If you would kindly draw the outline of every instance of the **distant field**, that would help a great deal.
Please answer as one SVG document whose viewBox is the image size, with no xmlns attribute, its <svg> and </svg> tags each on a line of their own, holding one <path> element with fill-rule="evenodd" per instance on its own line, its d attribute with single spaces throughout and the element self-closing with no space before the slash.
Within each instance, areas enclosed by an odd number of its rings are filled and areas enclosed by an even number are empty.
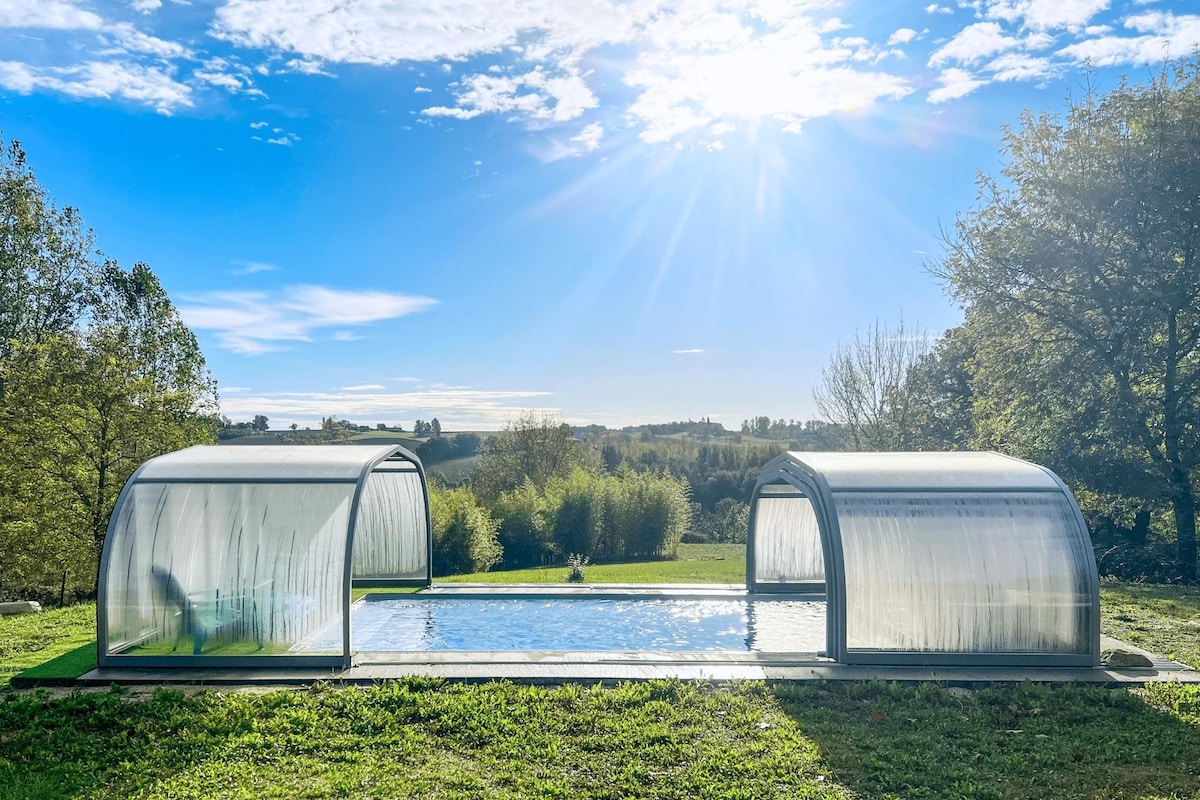
<svg viewBox="0 0 1200 800">
<path fill-rule="evenodd" d="M 426 465 L 427 472 L 432 476 L 440 479 L 446 483 L 453 484 L 459 484 L 469 478 L 474 470 L 478 456 L 476 455 Z"/>
<path fill-rule="evenodd" d="M 585 567 L 585 582 L 593 583 L 745 583 L 745 546 L 726 544 L 680 544 L 678 559 L 674 560 L 592 565 Z M 537 583 L 564 583 L 569 569 L 564 566 L 551 567 L 469 574 L 437 578 L 434 582 Z"/>
<path fill-rule="evenodd" d="M 373 441 L 377 440 L 383 443 L 399 442 L 416 439 L 411 432 L 376 431 L 357 433 L 352 437 L 352 441 Z"/>
</svg>

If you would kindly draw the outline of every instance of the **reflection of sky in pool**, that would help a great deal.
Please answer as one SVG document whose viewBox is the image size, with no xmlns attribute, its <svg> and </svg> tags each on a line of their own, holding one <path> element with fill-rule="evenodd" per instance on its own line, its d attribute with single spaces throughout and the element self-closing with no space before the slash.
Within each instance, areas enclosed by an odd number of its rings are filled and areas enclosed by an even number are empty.
<svg viewBox="0 0 1200 800">
<path fill-rule="evenodd" d="M 492 650 L 497 651 L 636 651 L 817 652 L 825 649 L 825 602 L 772 599 L 693 599 L 671 598 L 637 599 L 584 597 L 407 597 L 363 601 L 353 606 L 351 621 L 352 649 L 359 652 Z M 341 623 L 316 633 L 295 650 L 340 650 Z"/>
</svg>

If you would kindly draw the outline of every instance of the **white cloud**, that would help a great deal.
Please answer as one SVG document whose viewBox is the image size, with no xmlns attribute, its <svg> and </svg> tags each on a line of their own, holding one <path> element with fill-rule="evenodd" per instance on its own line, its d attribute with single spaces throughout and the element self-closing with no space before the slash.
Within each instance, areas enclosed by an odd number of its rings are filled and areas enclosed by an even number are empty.
<svg viewBox="0 0 1200 800">
<path fill-rule="evenodd" d="M 907 43 L 912 41 L 916 37 L 917 33 L 914 29 L 908 28 L 900 28 L 893 33 L 886 42 L 888 46 Z"/>
<path fill-rule="evenodd" d="M 1007 53 L 997 58 L 988 64 L 986 68 L 991 74 L 992 79 L 1003 82 L 1039 80 L 1050 76 L 1052 72 L 1052 66 L 1049 59 L 1016 53 Z"/>
<path fill-rule="evenodd" d="M 386 387 L 380 384 L 362 384 L 353 386 L 341 387 L 339 391 L 355 392 L 379 390 L 385 389 Z"/>
<path fill-rule="evenodd" d="M 332 77 L 331 73 L 325 70 L 324 64 L 323 60 L 310 58 L 303 58 L 299 59 L 292 59 L 285 62 L 280 71 L 310 75 L 319 75 Z"/>
<path fill-rule="evenodd" d="M 987 17 L 1020 24 L 1025 28 L 1037 30 L 1049 30 L 1063 28 L 1070 30 L 1078 30 L 1085 26 L 1095 15 L 1108 8 L 1111 0 L 992 0 L 985 11 Z"/>
<path fill-rule="evenodd" d="M 463 430 L 497 430 L 525 411 L 543 411 L 557 415 L 561 409 L 543 406 L 538 400 L 551 396 L 551 392 L 532 390 L 485 390 L 468 387 L 429 387 L 408 392 L 383 392 L 376 390 L 351 391 L 344 389 L 331 392 L 300 391 L 269 393 L 239 393 L 232 397 L 222 399 L 222 412 L 230 417 L 248 419 L 259 413 L 270 417 L 273 427 L 287 427 L 293 422 L 301 426 L 317 427 L 323 417 L 332 415 L 363 424 L 385 421 L 400 421 L 407 427 L 413 419 L 438 417 L 444 428 Z"/>
<path fill-rule="evenodd" d="M 291 133 L 287 133 L 282 136 L 266 139 L 267 144 L 290 147 L 296 142 L 300 140 L 300 137 Z"/>
<path fill-rule="evenodd" d="M 551 137 L 541 146 L 531 148 L 534 155 L 545 164 L 562 159 L 580 156 L 598 149 L 605 132 L 603 125 L 597 122 L 588 124 L 576 135 L 571 137 L 565 142 L 556 137 Z M 476 162 L 476 167 L 482 166 L 482 162 Z"/>
<path fill-rule="evenodd" d="M 997 22 L 980 22 L 969 25 L 961 30 L 945 44 L 931 55 L 928 64 L 933 67 L 940 67 L 950 62 L 955 62 L 962 65 L 970 65 L 984 58 L 1021 47 L 1023 42 L 1006 34 Z"/>
<path fill-rule="evenodd" d="M 162 5 L 162 0 L 133 0 L 130 4 L 132 9 L 144 14 L 149 14 L 159 9 Z"/>
<path fill-rule="evenodd" d="M 633 23 L 647 16 L 651 9 L 640 9 L 610 0 L 573 0 L 569 5 L 551 0 L 445 0 L 436 4 L 397 2 L 393 0 L 360 0 L 354 4 L 337 0 L 227 0 L 216 12 L 211 33 L 240 45 L 258 48 L 271 48 L 331 62 L 389 65 L 402 61 L 461 60 L 520 44 L 540 60 L 552 53 L 564 53 L 629 40 Z"/>
<path fill-rule="evenodd" d="M 249 127 L 253 129 L 259 129 L 263 128 L 268 127 L 269 123 L 265 121 L 259 121 L 250 123 Z"/>
<path fill-rule="evenodd" d="M 192 58 L 193 52 L 177 42 L 168 41 L 143 33 L 128 23 L 119 23 L 105 27 L 105 31 L 115 39 L 115 53 L 139 53 L 163 59 Z M 101 54 L 109 54 L 108 50 Z"/>
<path fill-rule="evenodd" d="M 599 101 L 576 71 L 569 71 L 551 74 L 540 66 L 524 74 L 503 77 L 485 73 L 466 76 L 460 81 L 462 88 L 456 93 L 457 107 L 439 106 L 425 109 L 422 113 L 427 115 L 468 119 L 487 113 L 510 114 L 524 118 L 562 122 L 572 120 L 580 116 L 587 110 L 598 106 Z"/>
<path fill-rule="evenodd" d="M 241 268 L 231 272 L 235 275 L 246 275 L 271 271 L 277 271 L 279 267 L 270 263 L 257 261 L 239 260 L 233 260 L 231 263 Z"/>
<path fill-rule="evenodd" d="M 41 28 L 67 30 L 79 29 L 97 30 L 103 27 L 103 21 L 101 17 L 68 0 L 5 0 L 0 6 L 0 28 Z"/>
<path fill-rule="evenodd" d="M 414 93 L 431 93 L 433 90 L 430 88 L 423 86 L 418 86 L 414 88 Z"/>
<path fill-rule="evenodd" d="M 978 78 L 965 70 L 957 68 L 945 69 L 939 76 L 937 81 L 942 85 L 931 91 L 927 97 L 928 102 L 937 104 L 965 96 L 981 86 L 986 85 L 987 81 Z"/>
<path fill-rule="evenodd" d="M 428 309 L 437 302 L 431 298 L 368 290 L 342 290 L 319 286 L 303 285 L 288 287 L 278 292 L 218 292 L 182 298 L 180 313 L 186 323 L 195 330 L 214 332 L 219 346 L 237 353 L 258 354 L 287 348 L 288 342 L 311 342 L 315 331 L 322 328 L 363 326 L 378 321 L 396 318 Z"/>
<path fill-rule="evenodd" d="M 937 2 L 924 7 L 925 13 L 932 14 L 938 13 L 943 14 L 953 14 L 953 8 L 938 5 Z"/>
<path fill-rule="evenodd" d="M 680 349 L 672 350 L 672 354 L 702 354 L 706 352 L 706 350 L 702 348 L 688 348 L 684 349 Z"/>
<path fill-rule="evenodd" d="M 585 126 L 576 136 L 572 137 L 569 141 L 576 144 L 581 148 L 583 152 L 591 152 L 597 150 L 605 132 L 602 124 L 598 122 Z"/>
<path fill-rule="evenodd" d="M 366 338 L 351 331 L 345 330 L 335 331 L 331 338 L 333 341 L 342 342 L 357 341 Z"/>
<path fill-rule="evenodd" d="M 1191 54 L 1200 40 L 1200 15 L 1176 15 L 1169 12 L 1152 11 L 1130 17 L 1123 22 L 1126 28 L 1143 34 L 1138 36 L 1105 35 L 1063 47 L 1060 54 L 1079 62 L 1088 61 L 1098 67 L 1128 64 L 1154 63 L 1166 58 L 1178 58 Z"/>
<path fill-rule="evenodd" d="M 326 63 L 395 64 L 402 61 L 441 61 L 444 72 L 479 55 L 507 54 L 515 61 L 508 70 L 493 64 L 452 84 L 455 102 L 424 108 L 424 117 L 468 120 L 490 113 L 541 126 L 575 120 L 600 103 L 594 88 L 601 82 L 580 67 L 593 52 L 606 45 L 630 46 L 638 55 L 636 62 L 621 70 L 623 83 L 639 92 L 626 112 L 646 141 L 665 141 L 695 128 L 721 123 L 723 118 L 772 117 L 790 131 L 805 119 L 869 107 L 885 99 L 898 99 L 912 91 L 903 77 L 861 67 L 898 52 L 873 46 L 865 37 L 836 37 L 849 24 L 828 15 L 829 4 L 760 0 L 730 3 L 594 0 L 449 0 L 436 4 L 399 3 L 394 0 L 225 0 L 215 14 L 211 34 L 233 43 Z"/>
<path fill-rule="evenodd" d="M 0 87 L 22 94 L 38 90 L 57 92 L 75 98 L 118 98 L 140 103 L 154 108 L 161 113 L 169 114 L 180 108 L 193 106 L 191 87 L 177 82 L 172 76 L 173 67 L 147 66 L 116 61 L 89 61 L 72 67 L 35 67 L 21 62 L 0 61 Z"/>
</svg>

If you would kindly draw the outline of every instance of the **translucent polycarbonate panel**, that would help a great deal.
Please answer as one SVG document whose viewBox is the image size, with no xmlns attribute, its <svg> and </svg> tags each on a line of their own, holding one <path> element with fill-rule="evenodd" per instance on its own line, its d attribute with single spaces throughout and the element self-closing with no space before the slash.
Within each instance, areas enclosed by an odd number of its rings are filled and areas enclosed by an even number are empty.
<svg viewBox="0 0 1200 800">
<path fill-rule="evenodd" d="M 845 566 L 846 642 L 850 649 L 976 653 L 1089 653 L 1090 635 L 1089 551 L 1068 496 L 1047 493 L 973 494 L 834 493 Z"/>
<path fill-rule="evenodd" d="M 759 583 L 783 583 L 820 582 L 825 580 L 823 550 L 817 518 L 811 501 L 802 494 L 790 497 L 762 496 L 756 499 L 753 536 L 754 580 Z"/>
<path fill-rule="evenodd" d="M 1010 489 L 1059 489 L 1058 484 L 1051 475 L 1036 465 L 995 453 L 975 452 L 812 453 L 806 452 L 790 452 L 788 456 L 823 476 L 832 490 L 847 489 Z"/>
<path fill-rule="evenodd" d="M 394 578 L 404 580 L 421 580 L 427 577 L 428 555 L 428 530 L 422 477 L 413 469 L 397 470 L 388 465 L 387 469 L 375 471 L 367 479 L 359 504 L 354 536 L 353 571 L 354 578 Z"/>
<path fill-rule="evenodd" d="M 107 652 L 146 655 L 251 655 L 284 653 L 321 627 L 342 619 L 346 544 L 354 484 L 239 484 L 137 483 L 126 493 L 110 536 L 106 581 Z"/>
<path fill-rule="evenodd" d="M 146 463 L 139 476 L 139 480 L 254 480 L 323 479 L 335 481 L 357 481 L 368 465 L 394 450 L 395 446 L 318 445 L 310 446 L 213 446 L 199 445 L 158 457 Z"/>
</svg>

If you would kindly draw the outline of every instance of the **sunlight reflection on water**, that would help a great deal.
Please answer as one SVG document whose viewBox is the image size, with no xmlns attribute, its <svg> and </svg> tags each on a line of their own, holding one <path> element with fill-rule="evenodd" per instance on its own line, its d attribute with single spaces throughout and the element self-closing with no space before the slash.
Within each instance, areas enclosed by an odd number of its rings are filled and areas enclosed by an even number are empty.
<svg viewBox="0 0 1200 800">
<path fill-rule="evenodd" d="M 825 649 L 825 602 L 772 599 L 747 600 L 662 598 L 646 599 L 578 597 L 417 598 L 406 597 L 362 602 L 352 607 L 352 649 L 361 652 L 425 651 L 528 651 L 817 652 Z M 341 629 L 339 625 L 321 631 L 296 648 L 304 651 L 340 649 Z"/>
</svg>

